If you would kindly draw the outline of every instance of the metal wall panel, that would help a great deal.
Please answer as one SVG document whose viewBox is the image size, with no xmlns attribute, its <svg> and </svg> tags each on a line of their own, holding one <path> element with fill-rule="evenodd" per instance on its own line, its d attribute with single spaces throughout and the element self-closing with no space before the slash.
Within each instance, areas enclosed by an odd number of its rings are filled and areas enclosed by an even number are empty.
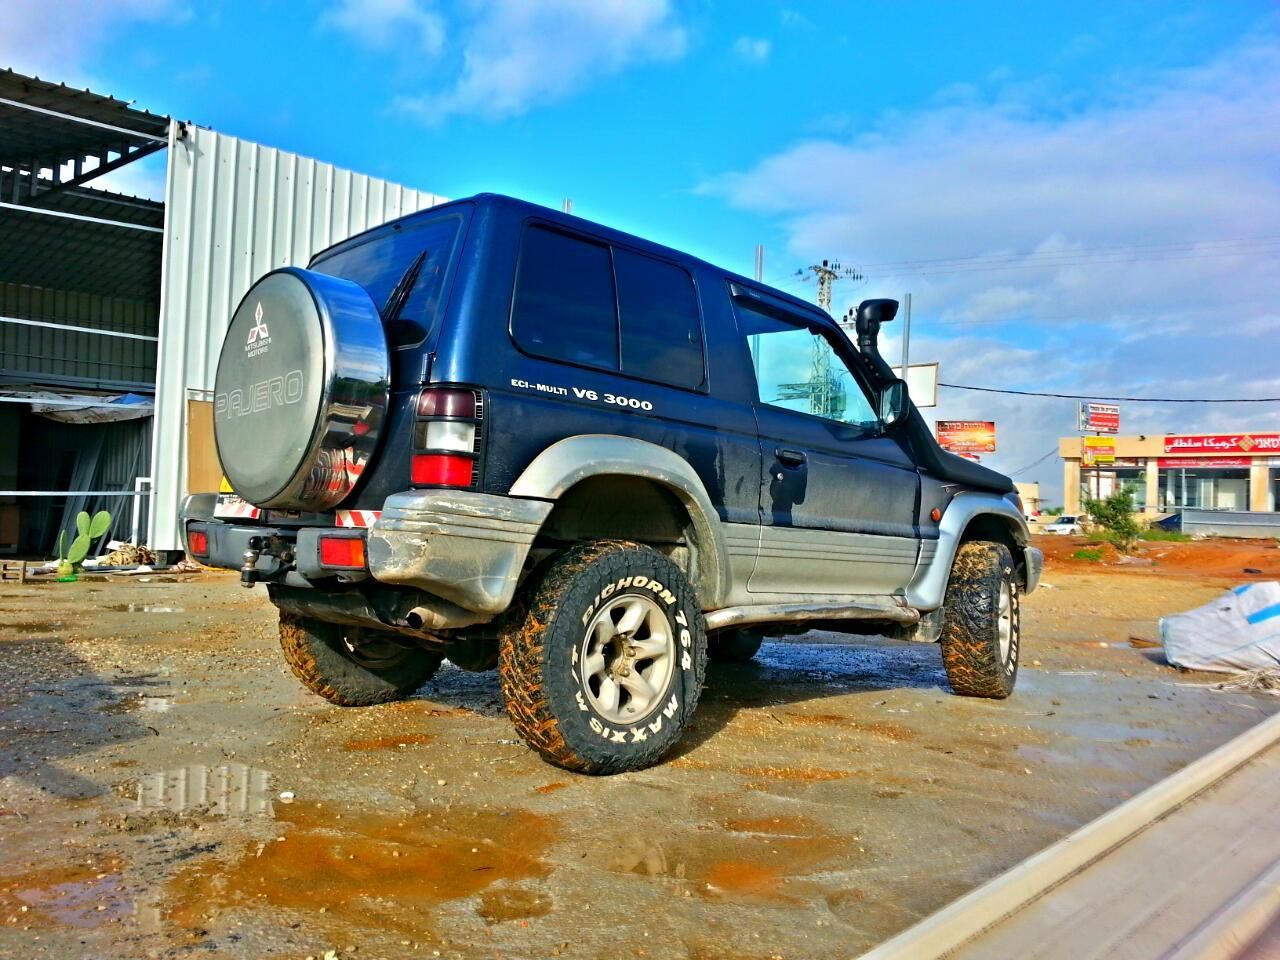
<svg viewBox="0 0 1280 960">
<path fill-rule="evenodd" d="M 154 500 L 148 543 L 157 550 L 180 549 L 177 513 L 187 477 L 186 416 L 188 396 L 204 397 L 213 387 L 219 350 L 232 313 L 252 282 L 273 268 L 305 264 L 314 252 L 376 225 L 443 202 L 443 198 L 201 128 L 174 122 L 170 127 L 153 456 Z"/>
<path fill-rule="evenodd" d="M 0 319 L 0 374 L 14 378 L 29 376 L 33 382 L 111 386 L 122 385 L 148 385 L 154 382 L 156 342 L 8 322 Z M 158 304 L 112 297 L 0 282 L 0 318 L 27 320 L 122 332 L 136 335 L 155 336 L 158 318 Z"/>
</svg>

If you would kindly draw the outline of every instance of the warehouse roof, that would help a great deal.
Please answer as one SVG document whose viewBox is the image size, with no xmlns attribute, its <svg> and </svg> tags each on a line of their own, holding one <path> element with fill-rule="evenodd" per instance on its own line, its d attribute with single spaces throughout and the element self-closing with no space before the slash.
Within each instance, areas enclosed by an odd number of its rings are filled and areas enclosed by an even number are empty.
<svg viewBox="0 0 1280 960">
<path fill-rule="evenodd" d="M 30 169 L 34 162 L 46 167 L 68 163 L 84 157 L 105 155 L 108 150 L 118 152 L 143 148 L 167 139 L 169 118 L 133 108 L 126 102 L 107 96 L 52 83 L 6 70 L 0 70 L 0 165 Z"/>
<path fill-rule="evenodd" d="M 0 281 L 151 302 L 158 301 L 164 208 L 159 201 L 125 196 L 87 186 L 89 181 L 167 146 L 169 118 L 139 110 L 115 98 L 0 69 Z"/>
</svg>

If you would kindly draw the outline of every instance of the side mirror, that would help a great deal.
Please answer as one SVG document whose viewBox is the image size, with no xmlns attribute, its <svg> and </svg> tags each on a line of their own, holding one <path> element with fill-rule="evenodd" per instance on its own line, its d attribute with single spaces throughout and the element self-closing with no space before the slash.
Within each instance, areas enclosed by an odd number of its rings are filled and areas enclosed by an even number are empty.
<svg viewBox="0 0 1280 960">
<path fill-rule="evenodd" d="M 890 426 L 902 420 L 907 414 L 909 401 L 907 385 L 904 380 L 895 378 L 884 385 L 881 389 L 879 403 L 879 418 L 886 426 Z"/>
</svg>

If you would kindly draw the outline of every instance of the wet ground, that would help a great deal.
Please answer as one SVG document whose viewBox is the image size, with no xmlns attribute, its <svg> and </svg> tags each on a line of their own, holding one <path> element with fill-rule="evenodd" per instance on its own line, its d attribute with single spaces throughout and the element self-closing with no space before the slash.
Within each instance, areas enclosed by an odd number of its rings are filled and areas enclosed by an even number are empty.
<svg viewBox="0 0 1280 960">
<path fill-rule="evenodd" d="M 712 668 L 696 722 L 678 753 L 656 769 L 601 780 L 549 768 L 517 741 L 500 708 L 496 678 L 446 668 L 411 701 L 366 710 L 342 710 L 308 695 L 287 672 L 277 652 L 272 611 L 261 592 L 243 591 L 231 576 L 209 574 L 188 580 L 0 587 L 0 957 L 501 957 L 846 958 L 912 923 L 1280 708 L 1280 697 L 1212 691 L 1210 675 L 1177 674 L 1153 650 L 1130 647 L 1130 635 L 1154 637 L 1156 617 L 1204 603 L 1231 581 L 1113 570 L 1093 573 L 1062 564 L 1025 608 L 1023 669 L 1014 698 L 1000 704 L 950 696 L 936 648 L 875 641 L 841 647 L 819 633 L 766 645 L 753 666 Z"/>
</svg>

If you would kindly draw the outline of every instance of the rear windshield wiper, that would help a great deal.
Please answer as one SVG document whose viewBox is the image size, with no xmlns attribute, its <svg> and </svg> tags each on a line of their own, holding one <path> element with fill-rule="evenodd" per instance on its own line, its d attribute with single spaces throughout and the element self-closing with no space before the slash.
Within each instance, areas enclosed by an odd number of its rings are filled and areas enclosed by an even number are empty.
<svg viewBox="0 0 1280 960">
<path fill-rule="evenodd" d="M 380 312 L 384 325 L 389 325 L 395 322 L 409 297 L 428 255 L 428 251 L 423 250 L 409 266 L 389 294 Z"/>
</svg>

